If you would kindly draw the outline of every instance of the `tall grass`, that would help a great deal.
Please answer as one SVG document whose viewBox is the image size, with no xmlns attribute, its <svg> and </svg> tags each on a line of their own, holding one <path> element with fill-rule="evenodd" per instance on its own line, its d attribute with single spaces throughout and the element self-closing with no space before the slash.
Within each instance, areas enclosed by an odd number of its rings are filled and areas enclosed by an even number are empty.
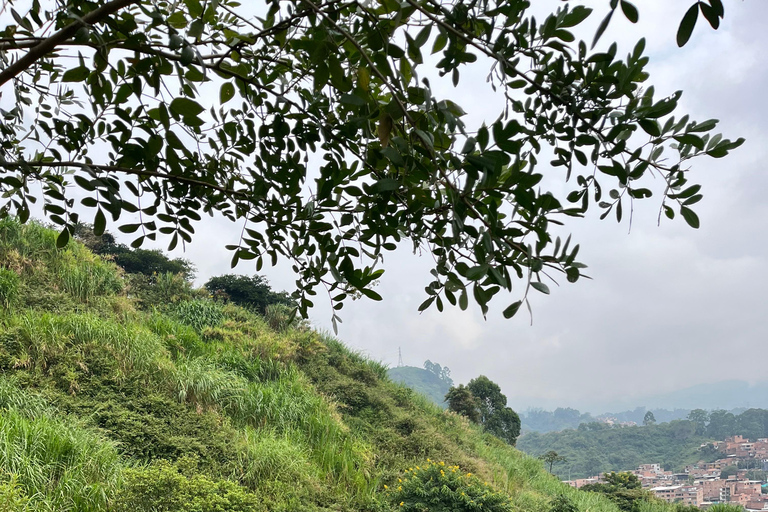
<svg viewBox="0 0 768 512">
<path fill-rule="evenodd" d="M 70 511 L 87 512 L 104 510 L 111 495 L 118 484 L 123 466 L 115 445 L 95 434 L 62 421 L 44 415 L 31 419 L 15 409 L 6 409 L 0 417 L 0 465 L 6 473 L 13 475 L 15 481 L 29 499 L 32 510 L 66 512 Z"/>
<path fill-rule="evenodd" d="M 180 321 L 194 328 L 199 332 L 205 328 L 218 326 L 224 319 L 223 309 L 222 305 L 213 301 L 206 299 L 195 299 L 197 300 L 183 301 L 176 304 L 169 310 L 169 313 Z"/>
<path fill-rule="evenodd" d="M 39 223 L 31 221 L 23 225 L 14 218 L 7 217 L 0 220 L 0 256 L 4 264 L 11 263 L 22 266 L 26 266 L 36 260 L 41 260 L 47 263 L 57 257 L 59 252 L 56 246 L 57 233 L 50 229 L 46 228 Z"/>
<path fill-rule="evenodd" d="M 45 369 L 67 355 L 80 358 L 85 351 L 105 352 L 111 362 L 117 365 L 120 373 L 124 375 L 133 370 L 152 375 L 157 373 L 162 367 L 167 365 L 168 353 L 162 340 L 148 329 L 136 324 L 122 325 L 110 319 L 101 317 L 88 313 L 73 313 L 61 315 L 28 311 L 23 314 L 13 317 L 9 323 L 8 329 L 11 335 L 3 338 L 11 346 L 7 347 L 22 362 L 26 356 L 29 364 L 39 365 Z"/>
<path fill-rule="evenodd" d="M 6 311 L 10 310 L 16 303 L 19 297 L 20 280 L 18 274 L 12 270 L 0 267 L 0 307 Z"/>
</svg>

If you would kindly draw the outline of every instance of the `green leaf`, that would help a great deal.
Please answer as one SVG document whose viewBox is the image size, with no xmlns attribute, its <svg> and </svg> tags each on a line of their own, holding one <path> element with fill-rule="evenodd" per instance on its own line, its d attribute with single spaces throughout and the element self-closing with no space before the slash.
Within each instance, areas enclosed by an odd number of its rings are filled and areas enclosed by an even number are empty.
<svg viewBox="0 0 768 512">
<path fill-rule="evenodd" d="M 679 47 L 684 46 L 690 39 L 698 17 L 699 4 L 698 2 L 690 7 L 684 16 L 679 26 L 676 38 L 677 43 Z"/>
<path fill-rule="evenodd" d="M 591 48 L 594 48 L 601 37 L 607 28 L 610 22 L 612 16 L 615 10 L 611 10 L 608 14 L 602 21 L 599 26 L 595 34 L 592 44 Z"/>
<path fill-rule="evenodd" d="M 376 292 L 370 289 L 364 288 L 359 290 L 362 294 L 371 299 L 377 301 L 381 301 L 382 297 Z"/>
<path fill-rule="evenodd" d="M 636 7 L 628 1 L 622 0 L 620 4 L 622 10 L 624 14 L 631 23 L 638 23 L 639 15 Z"/>
<path fill-rule="evenodd" d="M 86 67 L 81 66 L 66 71 L 63 76 L 62 79 L 63 82 L 79 82 L 83 81 L 88 77 L 90 73 L 90 69 Z"/>
<path fill-rule="evenodd" d="M 576 5 L 569 13 L 564 16 L 562 21 L 558 27 L 564 28 L 568 28 L 573 27 L 579 24 L 587 18 L 591 13 L 592 9 L 580 5 Z"/>
<path fill-rule="evenodd" d="M 233 98 L 235 94 L 235 88 L 232 82 L 226 82 L 221 86 L 220 93 L 220 103 L 224 104 Z"/>
<path fill-rule="evenodd" d="M 517 301 L 506 308 L 503 312 L 503 316 L 508 319 L 512 318 L 518 311 L 521 305 L 522 305 L 522 301 Z"/>
<path fill-rule="evenodd" d="M 673 138 L 681 144 L 687 145 L 691 145 L 700 150 L 703 150 L 705 145 L 704 141 L 699 137 L 692 134 L 689 133 L 681 135 L 676 136 Z"/>
<path fill-rule="evenodd" d="M 683 217 L 688 225 L 697 230 L 700 226 L 700 222 L 698 217 L 696 213 L 692 210 L 684 206 L 680 207 L 680 212 Z"/>
<path fill-rule="evenodd" d="M 549 295 L 550 291 L 547 285 L 543 283 L 539 282 L 531 282 L 530 285 L 535 289 L 543 293 Z"/>
<path fill-rule="evenodd" d="M 93 231 L 96 236 L 100 236 L 104 234 L 105 229 L 106 225 L 106 219 L 104 214 L 101 208 L 99 208 L 96 213 L 93 226 Z"/>
<path fill-rule="evenodd" d="M 655 120 L 645 119 L 641 119 L 637 122 L 645 132 L 653 137 L 659 137 L 661 134 L 661 130 L 659 124 Z"/>
<path fill-rule="evenodd" d="M 195 101 L 185 97 L 174 98 L 169 107 L 171 111 L 181 116 L 196 116 L 205 110 L 204 108 Z"/>
<path fill-rule="evenodd" d="M 56 246 L 60 249 L 64 248 L 68 244 L 70 237 L 69 230 L 65 227 L 58 236 L 56 242 Z"/>
</svg>

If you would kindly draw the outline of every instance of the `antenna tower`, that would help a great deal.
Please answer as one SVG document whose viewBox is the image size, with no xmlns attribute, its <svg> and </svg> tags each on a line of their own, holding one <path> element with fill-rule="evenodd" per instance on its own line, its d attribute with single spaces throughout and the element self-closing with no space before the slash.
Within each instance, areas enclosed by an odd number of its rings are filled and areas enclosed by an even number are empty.
<svg viewBox="0 0 768 512">
<path fill-rule="evenodd" d="M 398 349 L 398 367 L 400 367 L 404 366 L 402 356 L 401 348 L 399 346 Z"/>
</svg>

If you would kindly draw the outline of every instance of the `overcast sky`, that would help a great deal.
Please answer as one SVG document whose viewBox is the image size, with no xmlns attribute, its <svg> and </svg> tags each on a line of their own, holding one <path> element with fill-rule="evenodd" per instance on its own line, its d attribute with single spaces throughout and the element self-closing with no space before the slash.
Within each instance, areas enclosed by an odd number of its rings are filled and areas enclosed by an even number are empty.
<svg viewBox="0 0 768 512">
<path fill-rule="evenodd" d="M 766 86 L 768 1 L 726 2 L 726 19 L 717 33 L 700 20 L 689 45 L 679 50 L 674 42 L 677 24 L 693 0 L 637 0 L 642 21 L 635 27 L 619 16 L 602 40 L 620 40 L 625 55 L 640 36 L 647 36 L 651 78 L 659 95 L 684 90 L 680 111 L 699 119 L 720 118 L 719 130 L 728 138 L 746 137 L 747 143 L 726 159 L 695 160 L 695 180 L 703 184 L 704 200 L 697 206 L 702 228 L 693 231 L 682 220 L 656 222 L 659 204 L 655 199 L 637 203 L 631 233 L 626 222 L 598 221 L 596 212 L 567 226 L 581 247 L 579 259 L 589 265 L 590 279 L 554 287 L 550 296 L 533 296 L 533 326 L 525 313 L 506 321 L 500 311 L 510 300 L 500 297 L 485 321 L 477 309 L 416 312 L 429 279 L 429 259 L 415 256 L 407 248 L 386 257 L 386 273 L 377 289 L 385 299 L 379 303 L 365 300 L 349 303 L 343 310 L 339 338 L 353 348 L 394 367 L 400 346 L 405 365 L 421 366 L 427 358 L 450 368 L 455 382 L 465 382 L 482 373 L 500 384 L 513 408 L 571 406 L 598 413 L 622 397 L 642 407 L 645 396 L 727 379 L 761 380 L 768 330 L 764 321 L 765 291 L 768 284 L 766 191 L 768 178 L 764 170 L 768 132 Z M 197 264 L 199 285 L 211 276 L 230 272 L 230 254 L 222 247 L 236 241 L 240 227 L 213 219 L 198 226 L 198 236 L 182 255 Z M 498 103 L 480 77 L 459 90 L 441 89 L 472 113 L 474 121 L 497 118 Z M 287 265 L 264 269 L 274 288 L 292 290 L 294 278 Z M 310 312 L 315 327 L 330 330 L 330 309 L 323 303 Z M 589 3 L 598 9 L 584 38 L 589 39 L 607 7 L 608 0 Z M 561 1 L 536 2 L 537 8 L 562 5 Z M 247 274 L 255 270 L 242 263 L 234 271 Z M 543 173 L 559 173 L 541 166 Z"/>
</svg>

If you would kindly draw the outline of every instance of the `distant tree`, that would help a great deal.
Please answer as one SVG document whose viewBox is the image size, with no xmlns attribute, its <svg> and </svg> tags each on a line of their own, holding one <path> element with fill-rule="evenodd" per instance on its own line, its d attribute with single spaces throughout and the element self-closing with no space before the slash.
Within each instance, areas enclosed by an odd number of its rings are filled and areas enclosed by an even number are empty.
<svg viewBox="0 0 768 512">
<path fill-rule="evenodd" d="M 598 492 L 604 494 L 612 501 L 624 512 L 637 512 L 640 508 L 641 503 L 646 502 L 651 502 L 656 500 L 652 493 L 643 489 L 639 478 L 634 474 L 627 472 L 611 472 L 603 476 L 604 483 L 589 484 L 581 487 L 581 490 L 589 492 Z"/>
<path fill-rule="evenodd" d="M 645 415 L 643 421 L 643 425 L 647 426 L 656 424 L 656 420 L 654 415 L 652 411 L 648 411 Z"/>
<path fill-rule="evenodd" d="M 687 419 L 692 422 L 696 425 L 696 434 L 703 435 L 706 431 L 709 420 L 709 413 L 702 409 L 694 409 L 688 414 Z"/>
<path fill-rule="evenodd" d="M 672 435 L 675 439 L 684 440 L 689 438 L 695 435 L 696 431 L 696 424 L 688 420 L 676 420 L 669 423 L 668 427 L 671 429 Z"/>
<path fill-rule="evenodd" d="M 768 436 L 768 410 L 751 408 L 736 417 L 736 433 L 753 440 Z"/>
<path fill-rule="evenodd" d="M 431 362 L 429 359 L 424 362 L 424 368 L 431 373 L 432 373 L 449 386 L 453 386 L 453 381 L 450 377 L 450 369 L 446 366 L 442 368 L 440 364 Z"/>
<path fill-rule="evenodd" d="M 500 386 L 483 375 L 480 376 L 470 381 L 467 386 L 472 394 L 478 399 L 480 406 L 481 422 L 484 422 L 493 415 L 496 410 L 505 408 L 507 401 L 506 396 L 502 394 Z"/>
<path fill-rule="evenodd" d="M 545 453 L 538 458 L 544 462 L 544 463 L 549 465 L 548 471 L 552 474 L 552 470 L 555 463 L 559 462 L 563 462 L 567 461 L 567 458 L 558 454 L 555 450 L 550 450 Z"/>
<path fill-rule="evenodd" d="M 521 431 L 521 422 L 517 413 L 512 409 L 508 407 L 503 407 L 495 411 L 484 423 L 484 430 L 489 433 L 505 441 L 509 444 L 514 446 Z"/>
<path fill-rule="evenodd" d="M 707 429 L 707 435 L 712 438 L 721 440 L 729 436 L 734 435 L 736 426 L 736 420 L 733 414 L 724 410 L 717 410 L 710 413 L 709 422 Z"/>
<path fill-rule="evenodd" d="M 738 469 L 736 465 L 729 465 L 721 470 L 720 477 L 722 479 L 727 479 L 728 477 L 736 475 L 738 473 Z"/>
<path fill-rule="evenodd" d="M 461 385 L 451 388 L 445 398 L 449 405 L 448 409 L 470 418 L 473 422 L 483 425 L 485 431 L 502 439 L 511 445 L 515 444 L 520 434 L 521 424 L 518 414 L 506 405 L 507 401 L 506 396 L 502 394 L 499 385 L 482 375 L 470 381 L 467 386 Z"/>
<path fill-rule="evenodd" d="M 210 293 L 240 306 L 265 314 L 267 306 L 274 304 L 293 305 L 292 300 L 286 292 L 274 292 L 265 277 L 257 275 L 251 276 L 228 274 L 220 276 L 212 277 L 204 286 Z"/>
<path fill-rule="evenodd" d="M 183 279 L 190 281 L 194 279 L 195 268 L 188 260 L 180 258 L 171 259 L 161 250 L 136 249 L 117 243 L 115 237 L 107 231 L 100 235 L 96 235 L 92 225 L 87 223 L 78 223 L 75 227 L 74 237 L 95 253 L 104 256 L 110 256 L 116 264 L 129 274 L 142 274 L 149 277 L 150 285 L 154 282 L 155 276 L 167 273 L 180 275 Z"/>
<path fill-rule="evenodd" d="M 480 416 L 478 400 L 474 397 L 470 390 L 462 384 L 457 387 L 451 387 L 445 396 L 445 400 L 448 404 L 448 409 L 466 417 L 474 423 L 480 423 L 481 416 Z"/>
<path fill-rule="evenodd" d="M 514 445 L 520 433 L 521 422 L 516 412 L 507 406 L 507 398 L 501 391 L 500 386 L 485 376 L 481 375 L 468 383 L 467 387 L 474 397 L 478 400 L 480 420 L 486 431 Z"/>
</svg>

